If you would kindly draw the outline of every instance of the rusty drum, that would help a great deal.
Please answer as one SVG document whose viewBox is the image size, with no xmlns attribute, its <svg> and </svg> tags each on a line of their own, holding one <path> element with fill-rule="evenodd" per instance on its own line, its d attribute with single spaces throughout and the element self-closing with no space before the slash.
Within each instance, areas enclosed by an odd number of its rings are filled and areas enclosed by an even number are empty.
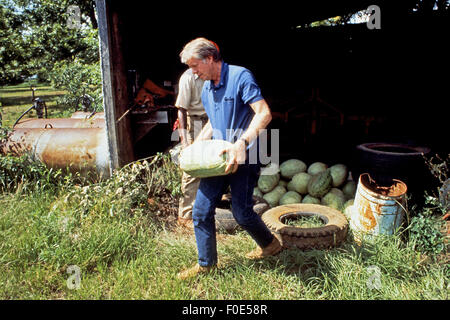
<svg viewBox="0 0 450 320">
<path fill-rule="evenodd" d="M 71 118 L 80 119 L 105 119 L 105 115 L 104 112 L 99 112 L 92 114 L 91 112 L 75 111 L 71 116 Z"/>
<path fill-rule="evenodd" d="M 12 131 L 6 143 L 0 146 L 0 154 L 10 154 L 19 156 L 28 153 L 35 159 L 40 161 L 49 167 L 57 169 L 64 169 L 68 168 L 72 171 L 81 173 L 96 172 L 103 177 L 108 177 L 110 172 L 109 159 L 109 155 L 105 128 L 55 128 L 51 129 L 31 128 L 17 128 Z"/>
<path fill-rule="evenodd" d="M 392 235 L 396 229 L 400 227 L 404 219 L 406 204 L 406 197 L 407 187 L 405 183 L 396 179 L 392 179 L 392 183 L 388 185 L 379 185 L 372 179 L 368 173 L 365 173 L 360 175 L 353 207 L 351 211 L 350 227 L 353 231 L 356 241 L 360 240 L 363 234 L 371 236 L 375 236 L 381 234 L 388 235 Z"/>
<path fill-rule="evenodd" d="M 105 128 L 105 119 L 101 118 L 84 119 L 80 118 L 52 118 L 48 119 L 42 118 L 44 119 L 26 119 L 16 124 L 14 128 L 40 128 L 44 129 L 61 128 Z"/>
</svg>

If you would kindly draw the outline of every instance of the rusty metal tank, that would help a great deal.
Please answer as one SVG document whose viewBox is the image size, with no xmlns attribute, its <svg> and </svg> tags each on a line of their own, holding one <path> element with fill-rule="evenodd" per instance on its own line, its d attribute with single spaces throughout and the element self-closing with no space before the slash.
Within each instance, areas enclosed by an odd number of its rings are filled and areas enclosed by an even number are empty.
<svg viewBox="0 0 450 320">
<path fill-rule="evenodd" d="M 363 235 L 368 235 L 368 238 L 382 234 L 387 235 L 391 235 L 400 227 L 404 220 L 406 205 L 406 200 L 407 187 L 405 183 L 397 179 L 392 179 L 392 183 L 388 185 L 379 185 L 372 179 L 368 173 L 365 173 L 360 175 L 354 202 L 351 211 L 350 226 L 355 236 L 355 240 L 360 241 Z"/>
<path fill-rule="evenodd" d="M 42 162 L 49 167 L 57 169 L 64 169 L 68 168 L 73 172 L 79 172 L 83 174 L 90 172 L 96 172 L 103 177 L 107 177 L 110 173 L 107 137 L 105 128 L 15 128 L 11 133 L 8 139 L 4 144 L 0 146 L 0 152 L 4 154 L 8 153 L 19 156 L 29 152 L 33 158 Z"/>
<path fill-rule="evenodd" d="M 71 116 L 71 118 L 84 119 L 105 119 L 105 113 L 103 112 L 97 112 L 93 114 L 91 113 L 93 112 L 75 111 Z"/>
<path fill-rule="evenodd" d="M 38 119 L 26 119 L 19 122 L 13 128 L 44 128 L 48 129 L 55 128 L 102 128 L 106 127 L 104 118 L 92 118 L 88 119 L 78 118 L 42 118 Z"/>
</svg>

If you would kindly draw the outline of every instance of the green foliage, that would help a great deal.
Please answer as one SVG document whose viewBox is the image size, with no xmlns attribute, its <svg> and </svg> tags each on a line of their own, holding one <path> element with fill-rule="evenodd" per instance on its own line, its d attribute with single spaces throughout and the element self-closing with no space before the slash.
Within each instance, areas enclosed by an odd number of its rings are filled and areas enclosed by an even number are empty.
<svg viewBox="0 0 450 320">
<path fill-rule="evenodd" d="M 28 155 L 24 155 L 19 157 L 7 155 L 8 156 L 0 156 L 0 192 L 11 192 L 16 190 L 19 188 L 24 191 L 34 191 L 54 187 L 61 183 L 64 179 L 62 176 L 62 171 L 50 169 L 40 162 L 33 159 Z"/>
<path fill-rule="evenodd" d="M 170 154 L 157 153 L 156 155 L 145 159 L 136 161 L 119 170 L 118 173 L 123 172 L 128 172 L 135 175 L 138 182 L 144 184 L 147 192 L 145 193 L 149 196 L 161 196 L 169 193 L 173 197 L 177 197 L 181 195 L 181 171 L 177 165 L 173 162 L 172 162 Z"/>
<path fill-rule="evenodd" d="M 442 214 L 442 207 L 438 199 L 427 195 L 426 200 L 426 205 L 420 213 L 412 218 L 409 228 L 410 236 L 410 240 L 418 251 L 434 255 L 437 255 L 444 252 L 446 248 L 443 235 L 441 231 L 444 222 L 440 219 L 439 214 Z"/>
<path fill-rule="evenodd" d="M 324 221 L 317 215 L 305 216 L 299 215 L 294 217 L 288 218 L 286 218 L 284 222 L 286 225 L 291 226 L 302 228 L 318 228 L 323 226 L 324 225 Z"/>
<path fill-rule="evenodd" d="M 49 81 L 48 73 L 56 63 L 64 61 L 69 64 L 77 58 L 84 64 L 96 64 L 99 60 L 99 55 L 95 16 L 95 2 L 91 0 L 63 0 L 59 1 L 37 0 L 0 0 L 0 66 L 0 85 L 17 83 L 29 76 L 38 74 L 40 81 Z M 74 5 L 79 6 L 81 13 L 80 28 L 69 28 L 67 22 L 70 17 L 69 6 Z"/>
<path fill-rule="evenodd" d="M 441 159 L 443 158 L 437 154 L 433 157 L 433 156 L 428 159 L 424 156 L 425 162 L 425 163 L 428 167 L 432 175 L 441 183 L 443 183 L 449 178 L 450 174 L 449 166 L 450 162 L 450 152 L 445 159 Z"/>
<path fill-rule="evenodd" d="M 49 73 L 49 77 L 52 87 L 66 91 L 67 93 L 58 99 L 58 104 L 67 108 L 80 110 L 82 106 L 80 98 L 84 95 L 89 95 L 92 99 L 92 109 L 87 111 L 99 111 L 103 109 L 102 98 L 102 85 L 100 63 L 86 64 L 78 59 L 68 63 L 64 61 L 55 63 L 54 67 Z"/>
<path fill-rule="evenodd" d="M 23 78 L 32 74 L 27 69 L 22 66 L 27 64 L 27 62 L 31 55 L 31 52 L 27 51 L 26 40 L 21 35 L 21 30 L 23 30 L 23 16 L 17 14 L 9 1 L 4 0 L 0 0 L 0 85 L 19 83 Z"/>
<path fill-rule="evenodd" d="M 64 208 L 68 208 L 75 213 L 78 219 L 82 219 L 91 215 L 114 216 L 122 216 L 139 209 L 157 204 L 152 202 L 154 198 L 173 198 L 178 197 L 181 193 L 181 173 L 177 166 L 171 162 L 169 154 L 158 154 L 147 159 L 134 162 L 114 172 L 112 176 L 108 179 L 94 184 L 76 185 L 67 192 L 63 201 L 58 204 Z"/>
<path fill-rule="evenodd" d="M 0 124 L 0 145 L 1 147 L 2 143 L 5 143 L 7 138 L 9 135 L 10 131 L 9 129 L 4 127 Z"/>
</svg>

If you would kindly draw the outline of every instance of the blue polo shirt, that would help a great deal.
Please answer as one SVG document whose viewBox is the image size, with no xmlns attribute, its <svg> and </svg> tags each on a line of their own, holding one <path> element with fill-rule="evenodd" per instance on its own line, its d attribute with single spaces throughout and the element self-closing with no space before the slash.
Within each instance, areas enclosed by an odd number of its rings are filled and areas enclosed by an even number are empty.
<svg viewBox="0 0 450 320">
<path fill-rule="evenodd" d="M 254 112 L 249 104 L 256 102 L 263 99 L 261 91 L 254 78 L 252 73 L 246 68 L 232 65 L 222 62 L 220 82 L 216 88 L 212 80 L 206 81 L 202 91 L 202 102 L 213 129 L 213 139 L 220 139 L 235 143 L 248 127 L 254 115 Z M 256 141 L 255 139 L 249 146 L 248 149 L 252 148 Z"/>
</svg>

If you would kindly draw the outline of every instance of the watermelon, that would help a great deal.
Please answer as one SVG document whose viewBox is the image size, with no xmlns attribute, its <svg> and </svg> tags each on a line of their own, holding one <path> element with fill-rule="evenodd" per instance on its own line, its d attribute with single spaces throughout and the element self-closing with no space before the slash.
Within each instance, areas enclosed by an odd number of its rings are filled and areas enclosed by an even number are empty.
<svg viewBox="0 0 450 320">
<path fill-rule="evenodd" d="M 332 179 L 331 174 L 329 169 L 326 169 L 326 170 L 319 173 L 313 176 L 310 180 L 308 184 L 308 193 L 312 196 L 317 198 L 321 198 L 322 197 L 326 194 L 328 193 L 332 186 Z"/>
<path fill-rule="evenodd" d="M 188 174 L 194 177 L 203 178 L 208 177 L 225 175 L 229 173 L 225 173 L 225 169 L 227 165 L 226 153 L 219 155 L 220 151 L 224 149 L 229 148 L 233 145 L 230 142 L 222 140 L 203 140 L 201 141 L 197 141 L 182 150 L 179 159 L 179 164 L 181 169 Z"/>
<path fill-rule="evenodd" d="M 285 188 L 281 186 L 276 186 L 273 190 L 265 194 L 264 193 L 263 199 L 267 201 L 270 206 L 273 207 L 277 206 L 279 203 L 280 198 L 287 192 L 286 188 Z"/>
<path fill-rule="evenodd" d="M 348 174 L 348 170 L 346 166 L 342 164 L 336 164 L 332 166 L 331 165 L 330 170 L 332 178 L 332 186 L 335 187 L 339 187 L 343 185 L 347 179 Z"/>
<path fill-rule="evenodd" d="M 294 191 L 289 191 L 285 193 L 284 193 L 280 199 L 279 202 L 280 205 L 290 204 L 297 203 L 301 203 L 302 197 L 301 195 Z"/>
<path fill-rule="evenodd" d="M 277 184 L 280 186 L 287 187 L 288 183 L 287 181 L 283 180 L 280 179 L 279 183 Z"/>
<path fill-rule="evenodd" d="M 342 190 L 347 199 L 350 199 L 355 197 L 357 186 L 355 182 L 350 180 L 351 181 L 347 181 L 342 188 Z"/>
<path fill-rule="evenodd" d="M 258 187 L 255 187 L 253 193 L 254 196 L 257 196 L 262 198 L 263 197 L 263 193 L 260 191 Z"/>
<path fill-rule="evenodd" d="M 342 210 L 344 206 L 345 202 L 345 198 L 343 196 L 337 195 L 335 192 L 331 191 L 329 192 L 321 198 L 321 204 L 338 210 Z"/>
<path fill-rule="evenodd" d="M 307 195 L 303 198 L 302 203 L 309 204 L 319 204 L 321 203 L 320 199 L 313 197 L 312 196 L 308 194 L 309 195 Z"/>
<path fill-rule="evenodd" d="M 332 187 L 334 188 L 331 188 L 329 192 L 334 194 L 344 199 L 346 199 L 346 197 L 342 190 Z"/>
<path fill-rule="evenodd" d="M 327 170 L 328 166 L 325 164 L 321 162 L 313 162 L 308 168 L 307 173 L 311 175 L 315 175 L 324 171 Z"/>
<path fill-rule="evenodd" d="M 288 183 L 287 188 L 291 191 L 295 191 L 300 194 L 307 194 L 308 192 L 308 184 L 312 176 L 305 172 L 301 172 L 293 176 L 292 180 Z"/>
<path fill-rule="evenodd" d="M 279 174 L 276 174 L 272 175 L 261 175 L 258 179 L 257 185 L 260 191 L 264 193 L 267 193 L 273 190 L 278 184 L 280 179 L 280 175 Z"/>
<path fill-rule="evenodd" d="M 306 165 L 303 161 L 296 159 L 289 159 L 291 160 L 284 161 L 280 166 L 280 168 L 281 176 L 285 178 L 290 179 L 297 173 L 306 171 L 307 166 Z"/>
</svg>

